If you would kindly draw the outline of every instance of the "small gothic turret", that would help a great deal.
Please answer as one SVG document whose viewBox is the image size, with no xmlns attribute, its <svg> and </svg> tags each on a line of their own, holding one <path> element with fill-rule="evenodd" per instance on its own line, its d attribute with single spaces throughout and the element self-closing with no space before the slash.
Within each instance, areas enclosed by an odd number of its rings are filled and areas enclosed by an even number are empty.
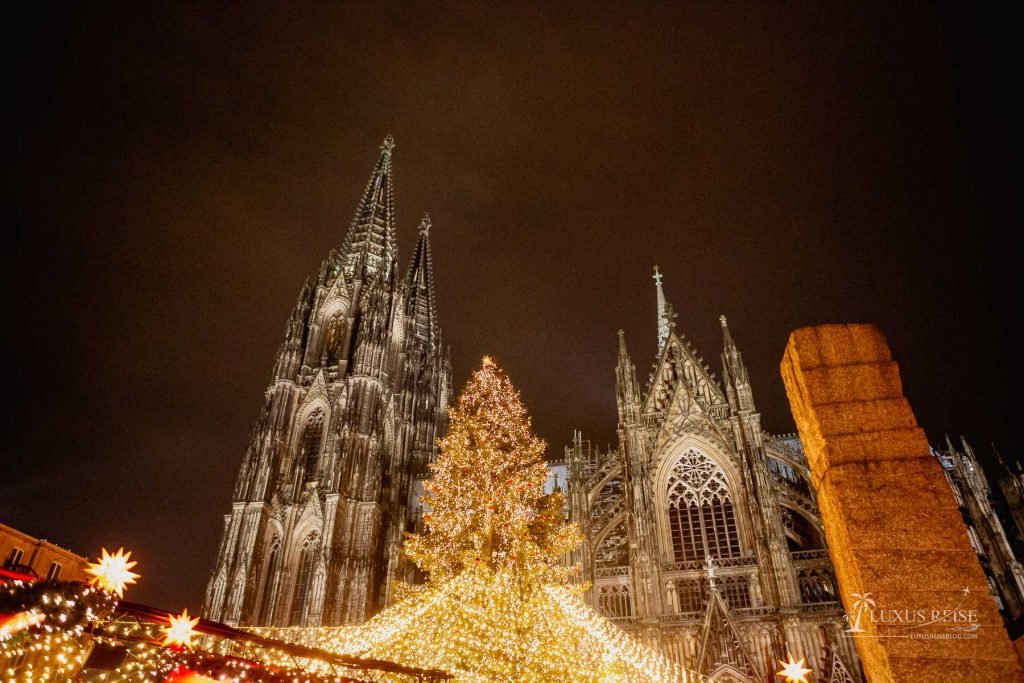
<svg viewBox="0 0 1024 683">
<path fill-rule="evenodd" d="M 639 419 L 640 407 L 640 392 L 633 363 L 628 354 L 623 330 L 618 330 L 618 362 L 616 368 L 617 401 L 620 427 L 637 423 Z"/>
<path fill-rule="evenodd" d="M 735 412 L 752 412 L 756 410 L 754 402 L 748 373 L 742 359 L 742 355 L 735 345 L 730 333 L 725 314 L 719 317 L 723 336 L 723 350 L 722 354 L 723 378 L 731 410 Z"/>
<path fill-rule="evenodd" d="M 662 286 L 662 282 L 663 276 L 660 272 L 658 266 L 654 266 L 654 274 L 652 278 L 656 282 L 657 300 L 658 328 L 658 351 L 660 353 L 664 346 L 669 334 L 671 318 Z"/>
<path fill-rule="evenodd" d="M 430 235 L 431 221 L 429 215 L 424 214 L 419 226 L 417 245 L 405 281 L 407 291 L 406 314 L 413 320 L 415 337 L 429 345 L 435 343 L 434 335 L 437 317 L 434 289 L 430 243 Z"/>
</svg>

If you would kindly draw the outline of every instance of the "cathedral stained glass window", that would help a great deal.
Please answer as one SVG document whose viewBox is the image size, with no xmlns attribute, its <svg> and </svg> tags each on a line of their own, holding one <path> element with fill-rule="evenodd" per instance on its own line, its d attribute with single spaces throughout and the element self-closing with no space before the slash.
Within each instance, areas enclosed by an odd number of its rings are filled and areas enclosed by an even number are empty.
<svg viewBox="0 0 1024 683">
<path fill-rule="evenodd" d="M 708 556 L 717 558 L 738 557 L 740 550 L 734 509 L 724 474 L 721 468 L 703 453 L 690 449 L 681 456 L 673 467 L 668 480 L 668 515 L 675 561 L 703 560 Z"/>
</svg>

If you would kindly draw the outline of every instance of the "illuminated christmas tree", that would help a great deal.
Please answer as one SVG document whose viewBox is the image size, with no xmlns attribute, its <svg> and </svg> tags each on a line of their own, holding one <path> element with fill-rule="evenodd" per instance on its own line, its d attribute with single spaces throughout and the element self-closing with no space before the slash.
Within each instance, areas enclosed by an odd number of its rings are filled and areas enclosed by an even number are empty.
<svg viewBox="0 0 1024 683">
<path fill-rule="evenodd" d="M 433 466 L 425 500 L 425 532 L 408 536 L 404 552 L 429 575 L 427 583 L 361 627 L 255 630 L 349 655 L 384 658 L 409 665 L 448 671 L 460 681 L 587 681 L 694 681 L 700 678 L 639 643 L 584 603 L 577 588 L 566 583 L 572 571 L 559 560 L 579 543 L 578 531 L 564 520 L 561 493 L 544 494 L 548 471 L 542 457 L 545 444 L 532 433 L 529 418 L 509 378 L 487 357 L 450 412 L 449 434 L 440 441 L 441 454 Z"/>
<path fill-rule="evenodd" d="M 569 571 L 559 559 L 581 542 L 575 526 L 563 521 L 563 495 L 557 491 L 545 496 L 544 487 L 549 472 L 543 458 L 545 443 L 532 433 L 529 417 L 507 375 L 486 357 L 480 370 L 475 373 L 449 414 L 450 426 L 447 436 L 438 442 L 442 453 L 431 467 L 432 479 L 426 484 L 424 534 L 409 535 L 403 551 L 429 575 L 431 582 L 442 583 L 465 570 L 480 567 L 495 571 L 513 570 L 522 579 L 548 583 L 566 579 Z"/>
</svg>

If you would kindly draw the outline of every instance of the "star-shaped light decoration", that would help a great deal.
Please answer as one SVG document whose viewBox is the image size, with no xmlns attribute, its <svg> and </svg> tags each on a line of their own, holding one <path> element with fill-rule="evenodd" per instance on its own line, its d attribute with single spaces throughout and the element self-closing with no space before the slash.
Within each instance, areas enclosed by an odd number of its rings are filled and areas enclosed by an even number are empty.
<svg viewBox="0 0 1024 683">
<path fill-rule="evenodd" d="M 85 571 L 93 576 L 89 583 L 116 594 L 119 598 L 123 598 L 124 590 L 127 585 L 135 584 L 140 575 L 130 571 L 138 562 L 129 560 L 132 553 L 124 553 L 123 547 L 119 549 L 116 554 L 111 555 L 104 547 L 102 551 L 102 556 L 98 562 L 90 563 Z"/>
<path fill-rule="evenodd" d="M 483 366 L 488 367 L 493 367 L 497 365 L 490 356 L 485 355 L 482 360 Z"/>
<path fill-rule="evenodd" d="M 169 616 L 169 625 L 161 628 L 164 633 L 164 645 L 180 646 L 187 647 L 191 647 L 191 640 L 195 635 L 194 627 L 198 624 L 200 618 L 190 618 L 186 608 L 181 615 L 175 616 L 173 615 Z"/>
<path fill-rule="evenodd" d="M 783 666 L 782 670 L 777 672 L 777 675 L 784 677 L 788 683 L 810 683 L 805 675 L 812 673 L 812 669 L 804 668 L 805 660 L 802 658 L 797 662 L 792 655 L 788 656 L 789 661 L 785 662 L 779 659 L 779 664 Z"/>
</svg>

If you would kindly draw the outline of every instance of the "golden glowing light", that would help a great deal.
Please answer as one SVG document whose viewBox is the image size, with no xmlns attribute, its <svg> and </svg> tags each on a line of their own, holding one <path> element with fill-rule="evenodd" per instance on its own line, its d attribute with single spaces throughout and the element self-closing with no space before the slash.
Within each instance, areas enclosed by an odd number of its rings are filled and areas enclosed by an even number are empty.
<svg viewBox="0 0 1024 683">
<path fill-rule="evenodd" d="M 810 683 L 805 675 L 812 673 L 812 669 L 804 667 L 805 663 L 804 659 L 795 660 L 793 656 L 789 655 L 787 663 L 779 659 L 779 664 L 783 666 L 782 670 L 777 672 L 777 675 L 784 677 L 788 683 Z"/>
<path fill-rule="evenodd" d="M 24 611 L 9 615 L 0 615 L 0 641 L 4 640 L 19 632 L 45 621 L 45 615 L 39 612 L 38 611 Z"/>
<path fill-rule="evenodd" d="M 109 554 L 104 547 L 102 551 L 102 557 L 98 562 L 89 564 L 85 571 L 93 577 L 88 582 L 115 593 L 119 597 L 123 597 L 125 586 L 135 584 L 140 575 L 130 571 L 139 562 L 129 561 L 131 553 L 127 553 L 121 548 L 113 555 Z"/>
<path fill-rule="evenodd" d="M 219 683 L 218 679 L 210 678 L 189 670 L 174 672 L 165 679 L 165 683 Z"/>
<path fill-rule="evenodd" d="M 164 645 L 170 645 L 187 647 L 191 647 L 191 640 L 195 635 L 194 627 L 198 624 L 200 618 L 190 618 L 186 608 L 181 615 L 169 617 L 169 625 L 160 629 L 164 632 Z"/>
<path fill-rule="evenodd" d="M 408 534 L 402 551 L 430 577 L 426 584 L 408 590 L 407 595 L 359 627 L 254 629 L 273 638 L 319 647 L 339 654 L 385 659 L 416 667 L 445 670 L 462 683 L 520 682 L 524 683 L 613 681 L 687 683 L 703 679 L 634 639 L 586 604 L 580 594 L 585 587 L 571 584 L 575 570 L 560 561 L 581 543 L 578 528 L 564 519 L 564 498 L 559 491 L 544 494 L 549 473 L 543 458 L 545 443 L 532 432 L 530 418 L 508 376 L 487 356 L 449 411 L 449 429 L 425 486 L 423 532 Z M 269 663 L 287 664 L 285 657 Z"/>
</svg>

